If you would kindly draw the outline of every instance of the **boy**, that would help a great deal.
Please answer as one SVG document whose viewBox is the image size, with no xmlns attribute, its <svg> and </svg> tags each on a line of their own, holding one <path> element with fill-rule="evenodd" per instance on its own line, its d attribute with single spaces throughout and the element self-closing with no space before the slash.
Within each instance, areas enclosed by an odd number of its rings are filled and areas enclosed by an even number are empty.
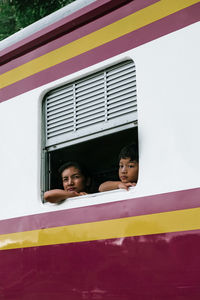
<svg viewBox="0 0 200 300">
<path fill-rule="evenodd" d="M 124 147 L 121 151 L 119 155 L 119 175 L 120 181 L 108 181 L 103 183 L 99 186 L 99 190 L 100 192 L 117 189 L 121 189 L 120 188 L 128 190 L 130 186 L 135 186 L 137 182 L 138 178 L 139 163 L 138 162 L 138 149 L 136 144 L 133 143 L 129 145 Z"/>
</svg>

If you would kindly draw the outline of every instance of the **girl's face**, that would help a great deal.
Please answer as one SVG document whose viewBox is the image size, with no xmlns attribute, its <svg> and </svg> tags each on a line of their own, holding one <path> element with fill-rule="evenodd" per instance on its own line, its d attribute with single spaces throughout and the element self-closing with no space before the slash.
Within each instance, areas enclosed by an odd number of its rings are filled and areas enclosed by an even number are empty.
<svg viewBox="0 0 200 300">
<path fill-rule="evenodd" d="M 121 182 L 125 183 L 132 182 L 130 183 L 137 182 L 138 178 L 138 172 L 139 166 L 137 162 L 135 161 L 131 161 L 131 159 L 129 158 L 124 158 L 126 159 L 121 159 L 119 165 L 119 177 L 121 181 Z"/>
<path fill-rule="evenodd" d="M 64 190 L 69 192 L 70 191 L 80 192 L 84 192 L 86 188 L 86 178 L 81 174 L 80 170 L 73 166 L 70 166 L 62 172 L 62 178 L 63 186 Z"/>
</svg>

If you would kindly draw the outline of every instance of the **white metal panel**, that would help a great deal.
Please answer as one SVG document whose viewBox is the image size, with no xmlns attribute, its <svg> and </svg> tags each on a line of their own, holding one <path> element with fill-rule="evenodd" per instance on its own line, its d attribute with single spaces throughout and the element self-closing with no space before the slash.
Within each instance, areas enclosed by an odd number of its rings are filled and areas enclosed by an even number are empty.
<svg viewBox="0 0 200 300">
<path fill-rule="evenodd" d="M 199 94 L 200 46 L 198 38 L 200 27 L 200 23 L 198 22 L 192 25 L 112 58 L 108 60 L 60 79 L 4 102 L 0 103 L 0 138 L 1 142 L 0 153 L 0 186 L 1 190 L 0 213 L 0 219 L 5 219 L 49 211 L 68 209 L 73 206 L 79 207 L 126 199 L 199 187 L 200 183 L 199 175 L 200 165 L 200 141 L 199 137 L 200 121 L 199 115 L 200 107 Z M 110 64 L 131 56 L 137 65 L 137 94 L 140 161 L 139 182 L 132 192 L 122 191 L 99 194 L 89 197 L 84 196 L 71 201 L 67 201 L 61 205 L 42 205 L 40 195 L 41 126 L 41 117 L 40 110 L 44 89 L 51 89 L 58 85 L 62 85 L 83 75 L 94 72 L 99 68 L 103 68 Z"/>
</svg>

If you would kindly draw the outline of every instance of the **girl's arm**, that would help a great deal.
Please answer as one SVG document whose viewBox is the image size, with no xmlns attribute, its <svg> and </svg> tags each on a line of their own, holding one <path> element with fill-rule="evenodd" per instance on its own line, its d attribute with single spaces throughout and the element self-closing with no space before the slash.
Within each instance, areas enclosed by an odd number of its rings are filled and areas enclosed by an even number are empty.
<svg viewBox="0 0 200 300">
<path fill-rule="evenodd" d="M 53 189 L 55 190 L 50 190 L 45 192 L 44 195 L 45 202 L 46 201 L 53 203 L 58 203 L 67 198 L 79 196 L 80 194 L 74 191 L 67 192 L 67 191 L 60 189 Z"/>
</svg>

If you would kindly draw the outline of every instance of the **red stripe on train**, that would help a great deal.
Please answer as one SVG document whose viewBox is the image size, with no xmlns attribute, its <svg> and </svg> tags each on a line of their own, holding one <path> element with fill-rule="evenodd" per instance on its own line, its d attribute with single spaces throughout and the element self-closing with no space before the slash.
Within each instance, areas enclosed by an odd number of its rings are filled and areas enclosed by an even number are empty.
<svg viewBox="0 0 200 300">
<path fill-rule="evenodd" d="M 182 233 L 164 234 L 87 242 L 19 249 L 0 251 L 0 299 L 14 300 L 24 300 L 31 299 L 44 300 L 67 299 L 71 300 L 90 299 L 115 300 L 179 299 L 184 300 L 192 300 L 199 299 L 200 291 L 199 279 L 200 275 L 200 231 L 191 231 Z"/>
</svg>

